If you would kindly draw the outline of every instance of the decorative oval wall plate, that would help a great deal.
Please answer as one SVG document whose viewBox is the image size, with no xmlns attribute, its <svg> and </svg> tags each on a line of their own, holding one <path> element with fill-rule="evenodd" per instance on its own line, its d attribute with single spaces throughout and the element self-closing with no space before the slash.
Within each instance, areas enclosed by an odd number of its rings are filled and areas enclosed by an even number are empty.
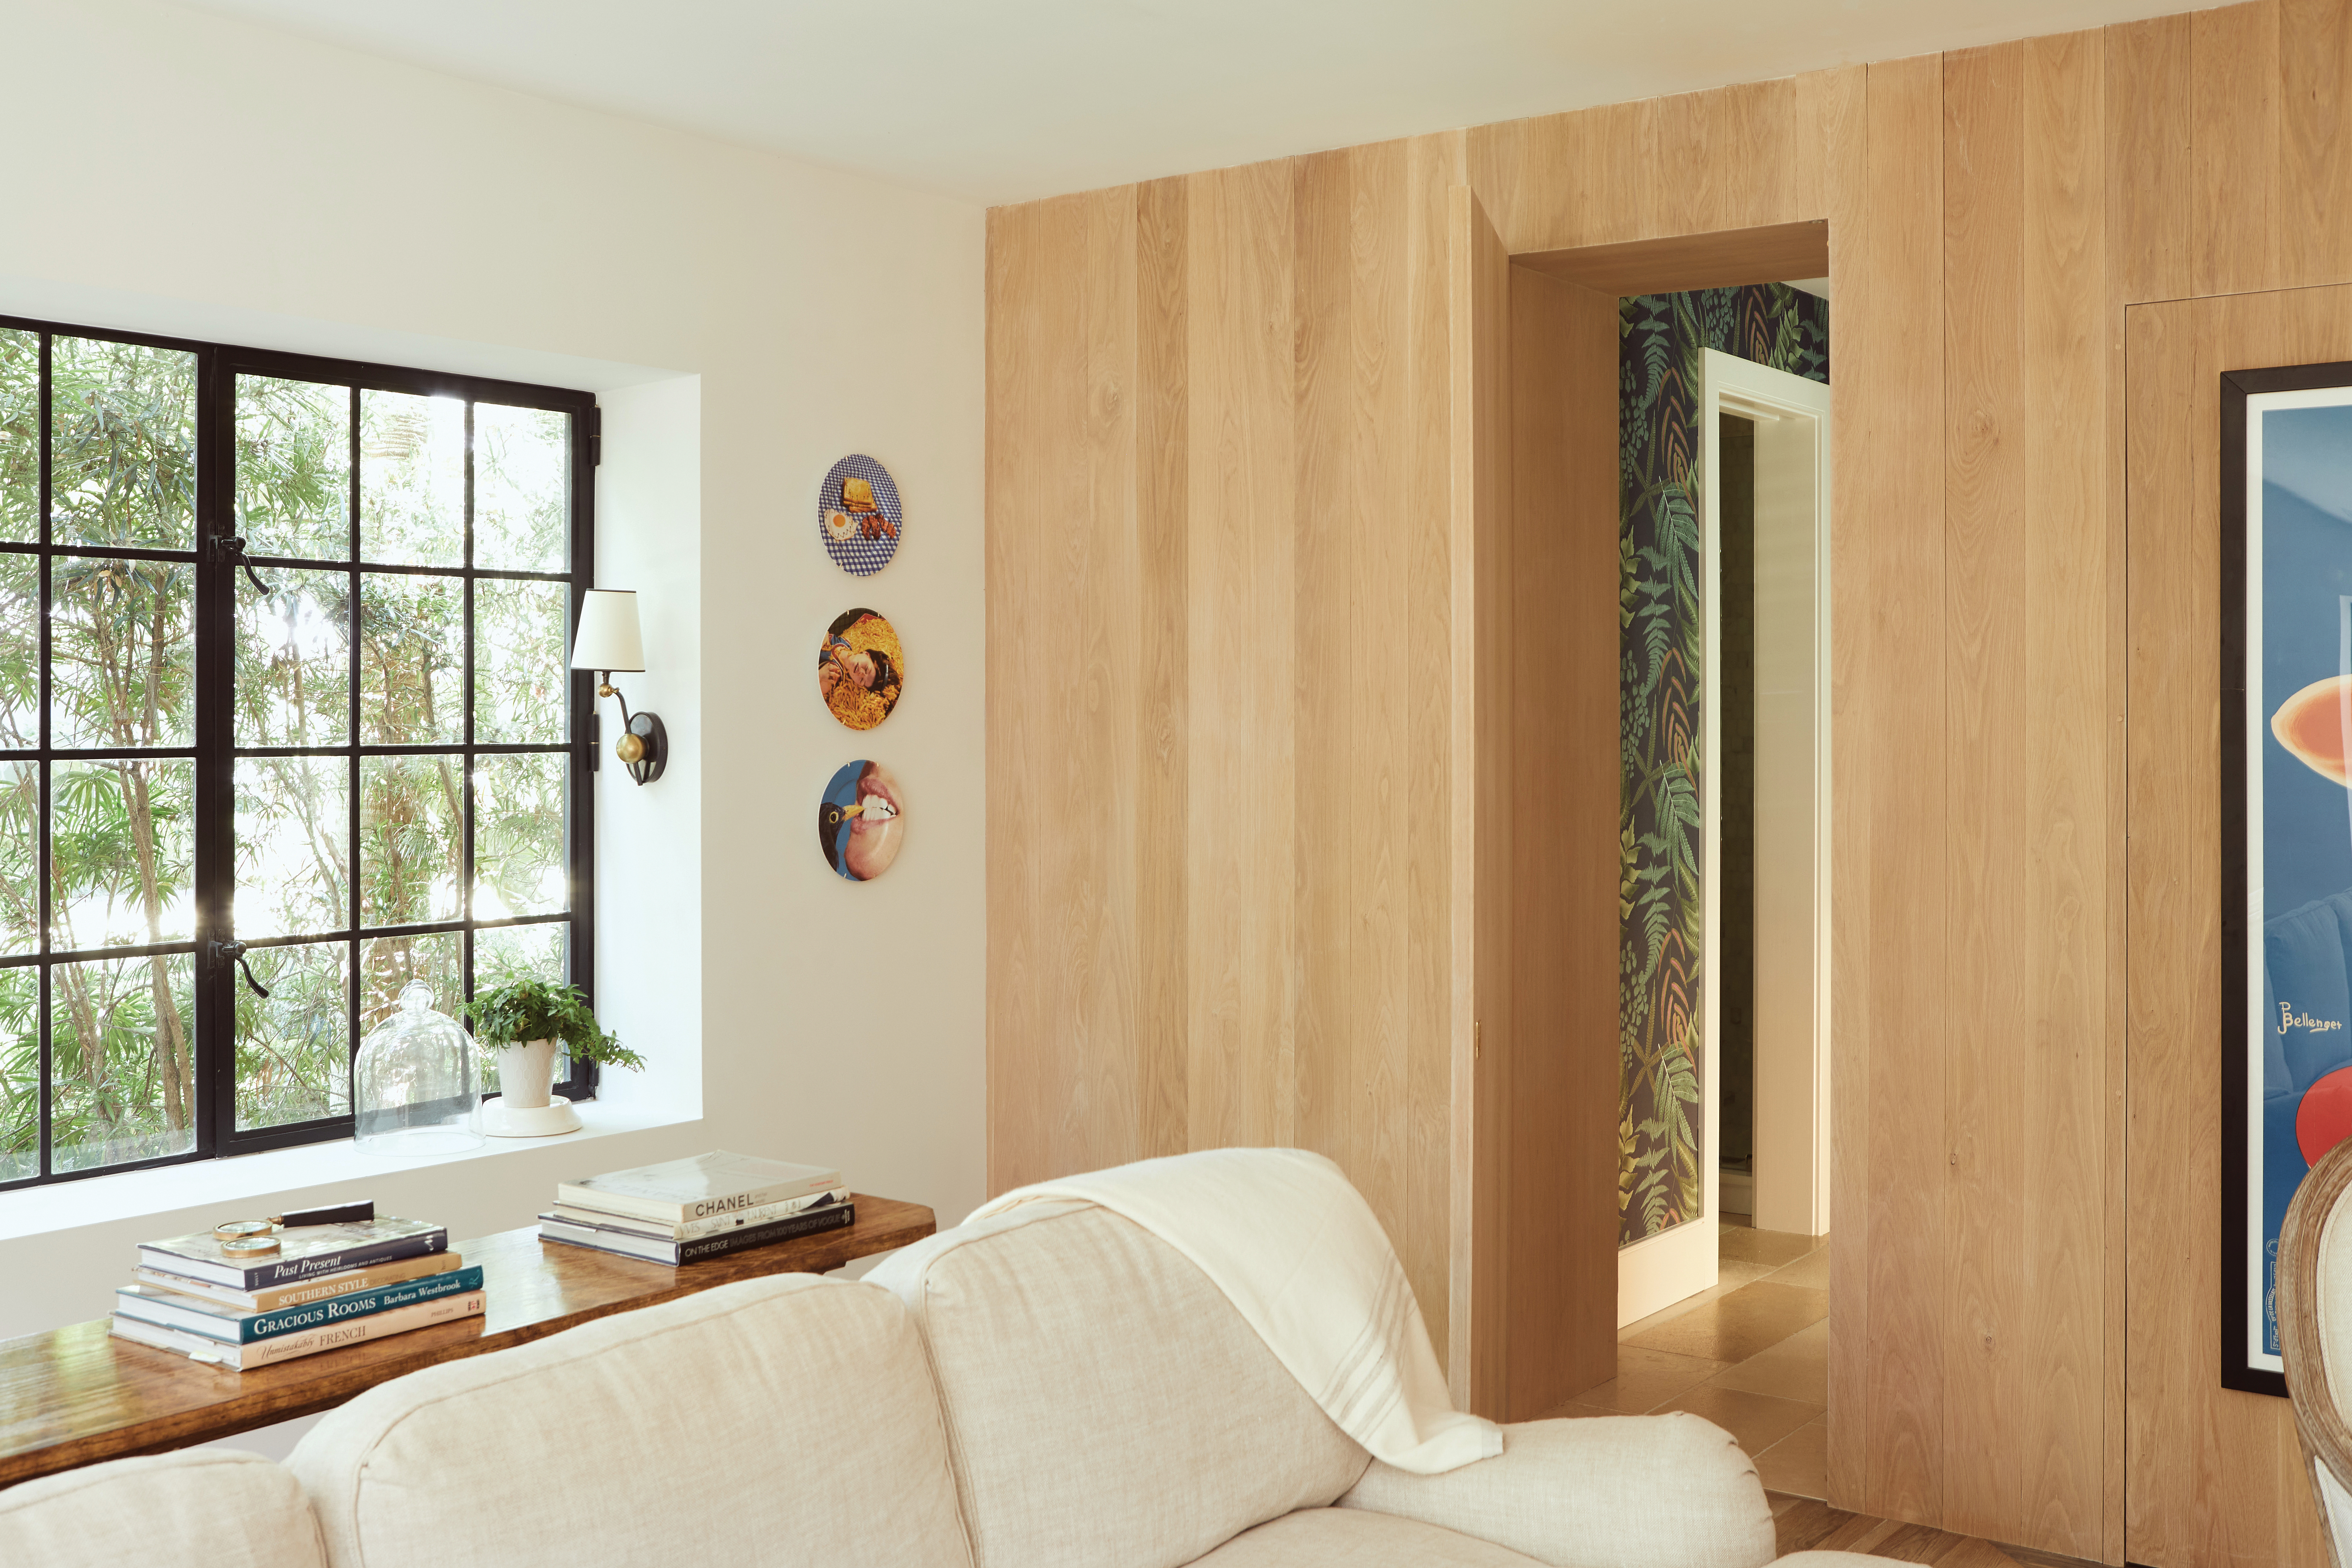
<svg viewBox="0 0 2352 1568">
<path fill-rule="evenodd" d="M 847 728 L 861 731 L 874 729 L 892 713 L 901 693 L 905 669 L 903 650 L 898 635 L 888 620 L 866 608 L 848 610 L 834 619 L 820 647 L 817 672 L 818 691 L 833 716 Z"/>
<path fill-rule="evenodd" d="M 899 496 L 891 476 L 878 462 L 864 455 L 850 455 L 834 465 L 825 477 L 818 500 L 818 529 L 825 549 L 836 564 L 855 576 L 870 576 L 892 560 L 901 538 L 904 521 Z"/>
<path fill-rule="evenodd" d="M 828 863 L 840 876 L 854 881 L 872 880 L 888 869 L 903 844 L 905 826 L 900 788 L 895 777 L 878 763 L 860 760 L 846 763 L 835 773 L 821 799 L 818 824 L 819 845 Z"/>
</svg>

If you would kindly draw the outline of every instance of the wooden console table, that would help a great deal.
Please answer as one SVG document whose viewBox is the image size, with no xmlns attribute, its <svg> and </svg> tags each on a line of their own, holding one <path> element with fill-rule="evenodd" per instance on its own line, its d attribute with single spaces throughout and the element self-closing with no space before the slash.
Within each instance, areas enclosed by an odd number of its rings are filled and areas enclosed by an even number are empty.
<svg viewBox="0 0 2352 1568">
<path fill-rule="evenodd" d="M 483 1268 L 487 1313 L 239 1373 L 111 1336 L 106 1319 L 0 1342 L 0 1487 L 99 1461 L 184 1447 L 331 1408 L 377 1384 L 433 1364 L 515 1346 L 599 1318 L 747 1279 L 786 1272 L 824 1273 L 854 1259 L 911 1244 L 934 1233 L 934 1215 L 926 1206 L 856 1194 L 856 1222 L 847 1228 L 737 1252 L 675 1268 L 538 1239 L 535 1226 L 451 1245 L 468 1265 Z"/>
</svg>

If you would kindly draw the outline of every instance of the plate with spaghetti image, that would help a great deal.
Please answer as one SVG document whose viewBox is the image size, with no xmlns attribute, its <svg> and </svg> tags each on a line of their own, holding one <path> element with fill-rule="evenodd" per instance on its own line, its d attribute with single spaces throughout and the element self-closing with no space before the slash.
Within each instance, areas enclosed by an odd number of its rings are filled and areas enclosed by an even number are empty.
<svg viewBox="0 0 2352 1568">
<path fill-rule="evenodd" d="M 899 637 L 889 621 L 868 608 L 847 610 L 834 619 L 821 646 L 816 668 L 819 694 L 835 718 L 848 729 L 863 731 L 876 728 L 894 710 L 904 685 L 905 658 Z"/>
</svg>

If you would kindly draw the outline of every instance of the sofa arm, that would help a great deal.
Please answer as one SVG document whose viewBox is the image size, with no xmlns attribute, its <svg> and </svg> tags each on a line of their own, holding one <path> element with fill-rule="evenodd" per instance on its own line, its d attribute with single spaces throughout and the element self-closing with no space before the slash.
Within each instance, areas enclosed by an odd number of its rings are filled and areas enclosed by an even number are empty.
<svg viewBox="0 0 2352 1568">
<path fill-rule="evenodd" d="M 1407 1517 L 1485 1540 L 1559 1568 L 1760 1568 L 1776 1557 L 1775 1522 L 1752 1461 L 1728 1434 L 1697 1415 L 1677 1413 L 1662 1415 L 1559 1419 L 1507 1425 L 1502 1454 L 1438 1475 L 1410 1474 L 1377 1461 L 1338 1505 Z"/>
</svg>

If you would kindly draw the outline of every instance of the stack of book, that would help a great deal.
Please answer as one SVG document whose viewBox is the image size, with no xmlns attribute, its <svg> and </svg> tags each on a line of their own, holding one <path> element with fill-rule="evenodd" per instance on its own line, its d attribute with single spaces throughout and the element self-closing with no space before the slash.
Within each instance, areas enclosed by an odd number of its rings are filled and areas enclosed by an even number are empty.
<svg viewBox="0 0 2352 1568">
<path fill-rule="evenodd" d="M 141 1245 L 134 1283 L 119 1289 L 111 1330 L 116 1336 L 239 1370 L 248 1370 L 485 1311 L 482 1269 L 448 1250 L 446 1228 L 423 1222 L 383 1217 L 353 1224 L 303 1226 L 278 1232 L 277 1254 L 250 1259 L 223 1253 L 221 1238 L 211 1232 Z"/>
<path fill-rule="evenodd" d="M 675 1266 L 854 1224 L 855 1205 L 838 1170 L 776 1162 L 721 1151 L 559 1184 L 554 1209 L 540 1215 L 541 1239 Z"/>
</svg>

